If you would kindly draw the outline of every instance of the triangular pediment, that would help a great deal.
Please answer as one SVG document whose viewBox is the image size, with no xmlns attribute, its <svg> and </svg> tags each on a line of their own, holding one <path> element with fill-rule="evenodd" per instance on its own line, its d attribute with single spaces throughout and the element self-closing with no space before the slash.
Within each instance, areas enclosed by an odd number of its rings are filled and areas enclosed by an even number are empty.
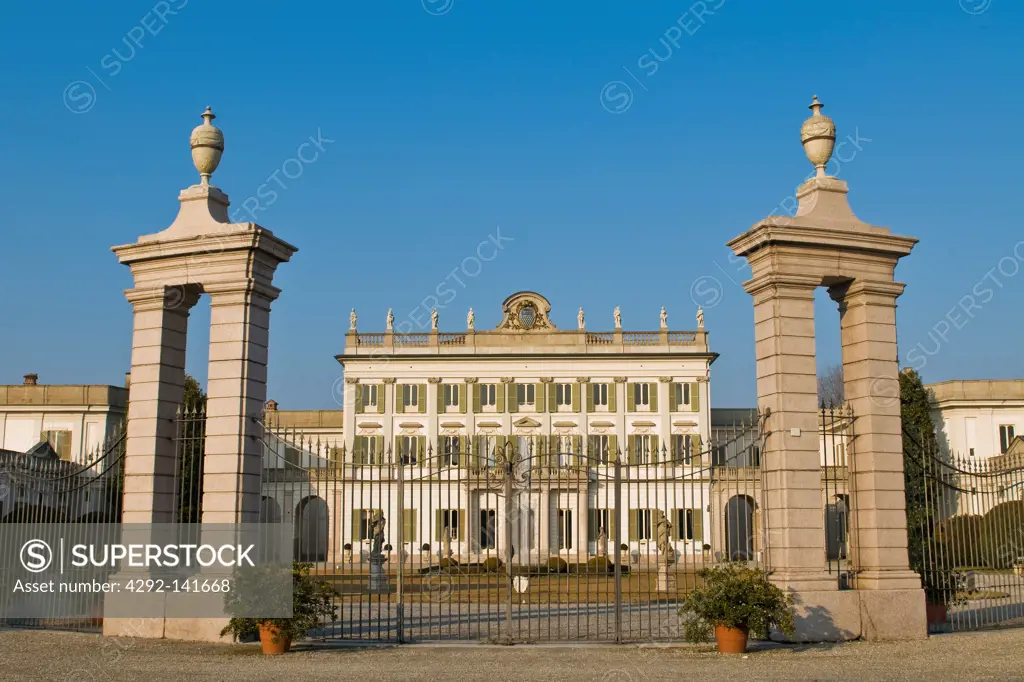
<svg viewBox="0 0 1024 682">
<path fill-rule="evenodd" d="M 522 428 L 533 427 L 537 427 L 541 426 L 541 423 L 529 417 L 522 417 L 522 418 L 513 422 L 514 426 Z"/>
</svg>

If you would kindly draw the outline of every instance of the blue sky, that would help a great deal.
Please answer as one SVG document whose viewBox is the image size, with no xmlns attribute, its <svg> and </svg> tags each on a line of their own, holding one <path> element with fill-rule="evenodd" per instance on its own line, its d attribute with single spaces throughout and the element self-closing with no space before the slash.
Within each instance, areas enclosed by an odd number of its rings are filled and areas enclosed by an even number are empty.
<svg viewBox="0 0 1024 682">
<path fill-rule="evenodd" d="M 666 305 L 672 328 L 693 328 L 696 302 L 703 303 L 713 348 L 722 355 L 713 368 L 713 405 L 744 406 L 755 403 L 751 300 L 739 284 L 750 275 L 723 244 L 769 213 L 782 211 L 809 170 L 797 132 L 816 93 L 840 131 L 858 140 L 830 170 L 849 182 L 851 205 L 861 218 L 922 240 L 896 273 L 908 286 L 898 309 L 901 361 L 920 368 L 926 380 L 1023 377 L 1024 236 L 1019 225 L 1021 134 L 1024 5 L 1006 0 L 780 2 L 709 0 L 703 3 L 612 1 L 532 3 L 472 0 L 282 3 L 182 0 L 93 3 L 6 1 L 0 39 L 6 95 L 0 114 L 0 197 L 2 204 L 0 383 L 19 383 L 24 372 L 37 371 L 44 383 L 120 383 L 130 363 L 131 311 L 121 292 L 132 282 L 108 248 L 166 228 L 177 212 L 177 191 L 196 182 L 187 139 L 205 105 L 213 105 L 228 148 L 213 181 L 231 196 L 234 214 L 277 171 L 277 196 L 257 212 L 258 222 L 301 249 L 274 279 L 284 292 L 273 308 L 268 394 L 287 408 L 332 408 L 349 309 L 358 308 L 362 330 L 382 329 L 389 306 L 399 321 L 430 318 L 419 306 L 446 280 L 457 294 L 440 312 L 442 329 L 462 330 L 471 305 L 480 329 L 498 324 L 502 299 L 517 290 L 536 290 L 550 299 L 555 323 L 570 328 L 581 305 L 592 329 L 611 329 L 613 306 L 621 306 L 626 329 L 657 328 L 659 306 Z M 838 361 L 838 315 L 823 291 L 818 305 L 819 365 Z M 189 371 L 204 380 L 209 309 L 202 303 L 192 313 Z M 308 137 L 321 138 L 322 151 L 311 164 L 288 163 Z M 489 261 L 473 261 L 479 245 L 501 232 L 503 248 Z M 981 307 L 964 314 L 957 306 L 973 290 Z"/>
</svg>

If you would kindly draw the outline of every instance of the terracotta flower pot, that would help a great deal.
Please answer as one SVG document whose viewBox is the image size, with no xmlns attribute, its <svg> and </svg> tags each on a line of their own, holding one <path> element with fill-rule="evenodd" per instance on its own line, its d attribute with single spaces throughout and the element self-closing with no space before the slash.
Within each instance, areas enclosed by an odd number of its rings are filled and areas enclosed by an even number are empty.
<svg viewBox="0 0 1024 682">
<path fill-rule="evenodd" d="M 259 628 L 260 641 L 263 655 L 280 655 L 289 651 L 291 643 L 290 637 L 281 634 L 278 628 L 272 624 L 268 623 L 262 623 Z"/>
<path fill-rule="evenodd" d="M 943 603 L 926 603 L 926 612 L 928 625 L 945 625 L 947 618 L 947 606 Z"/>
<path fill-rule="evenodd" d="M 748 629 L 744 628 L 732 628 L 720 625 L 715 625 L 715 634 L 718 651 L 722 654 L 740 654 L 745 653 L 748 639 Z"/>
</svg>

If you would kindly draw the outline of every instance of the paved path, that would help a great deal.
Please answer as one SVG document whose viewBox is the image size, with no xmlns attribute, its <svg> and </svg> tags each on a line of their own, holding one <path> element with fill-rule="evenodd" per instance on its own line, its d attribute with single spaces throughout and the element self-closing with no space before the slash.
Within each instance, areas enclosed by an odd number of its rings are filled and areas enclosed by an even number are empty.
<svg viewBox="0 0 1024 682">
<path fill-rule="evenodd" d="M 938 636 L 919 642 L 874 644 L 859 642 L 840 645 L 776 646 L 740 657 L 722 657 L 705 647 L 652 647 L 585 645 L 573 647 L 520 646 L 512 647 L 476 645 L 306 649 L 281 657 L 262 657 L 256 645 L 195 644 L 154 640 L 105 639 L 95 635 L 41 631 L 0 631 L 0 680 L 146 680 L 216 680 L 363 680 L 531 680 L 627 682 L 686 679 L 739 681 L 770 679 L 801 680 L 1001 680 L 1024 679 L 1024 628 L 999 631 Z"/>
</svg>

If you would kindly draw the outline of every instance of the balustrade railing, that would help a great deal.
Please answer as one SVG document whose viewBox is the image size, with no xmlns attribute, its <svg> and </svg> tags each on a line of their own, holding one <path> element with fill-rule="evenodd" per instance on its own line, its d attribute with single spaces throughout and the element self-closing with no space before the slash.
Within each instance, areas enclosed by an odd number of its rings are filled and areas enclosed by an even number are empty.
<svg viewBox="0 0 1024 682">
<path fill-rule="evenodd" d="M 660 332 L 623 332 L 623 344 L 634 346 L 652 346 L 660 344 Z"/>
</svg>

